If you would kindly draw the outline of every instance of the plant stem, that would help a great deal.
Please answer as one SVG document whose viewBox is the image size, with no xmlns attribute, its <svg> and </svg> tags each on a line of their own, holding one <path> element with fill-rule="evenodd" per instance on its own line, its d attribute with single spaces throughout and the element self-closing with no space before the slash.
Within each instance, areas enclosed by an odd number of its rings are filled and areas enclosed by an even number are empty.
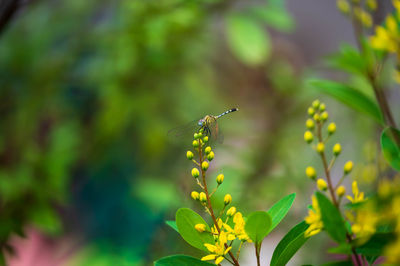
<svg viewBox="0 0 400 266">
<path fill-rule="evenodd" d="M 260 245 L 260 250 L 258 247 L 256 243 L 255 244 L 255 250 L 257 261 L 257 266 L 258 266 L 262 265 L 260 263 L 260 254 L 261 244 Z"/>
<path fill-rule="evenodd" d="M 216 218 L 213 211 L 209 194 L 206 181 L 205 175 L 205 171 L 200 167 L 204 189 L 206 195 L 208 208 L 213 221 L 216 228 L 219 234 L 220 234 L 220 229 L 217 222 Z M 199 163 L 201 166 L 203 162 L 203 158 L 202 149 L 203 146 L 200 142 L 199 144 L 198 150 L 199 156 Z M 234 265 L 238 266 L 240 265 L 231 251 L 228 252 L 234 263 Z M 228 246 L 225 242 L 225 248 L 228 248 Z"/>
</svg>

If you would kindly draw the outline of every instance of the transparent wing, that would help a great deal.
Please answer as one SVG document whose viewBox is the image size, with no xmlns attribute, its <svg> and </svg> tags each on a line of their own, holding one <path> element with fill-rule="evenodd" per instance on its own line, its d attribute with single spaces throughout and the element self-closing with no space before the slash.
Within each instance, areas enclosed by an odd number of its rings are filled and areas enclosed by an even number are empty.
<svg viewBox="0 0 400 266">
<path fill-rule="evenodd" d="M 209 137 L 211 142 L 216 143 L 222 144 L 224 139 L 224 137 L 219 126 L 218 122 L 216 121 L 215 121 L 209 125 L 208 126 L 210 134 L 210 136 Z"/>
<path fill-rule="evenodd" d="M 172 139 L 176 138 L 178 139 L 185 138 L 191 136 L 200 128 L 197 123 L 198 123 L 198 120 L 194 120 L 186 124 L 173 128 L 168 131 L 167 136 Z"/>
</svg>

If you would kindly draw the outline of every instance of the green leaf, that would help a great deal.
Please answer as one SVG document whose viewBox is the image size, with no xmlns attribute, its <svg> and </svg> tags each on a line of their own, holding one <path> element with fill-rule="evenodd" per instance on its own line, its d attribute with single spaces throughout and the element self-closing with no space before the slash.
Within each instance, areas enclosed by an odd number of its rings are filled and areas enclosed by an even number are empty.
<svg viewBox="0 0 400 266">
<path fill-rule="evenodd" d="M 165 223 L 177 232 L 179 233 L 179 230 L 178 229 L 175 221 L 165 221 Z"/>
<path fill-rule="evenodd" d="M 270 5 L 265 6 L 260 6 L 249 9 L 249 13 L 259 19 L 266 23 L 267 25 L 272 27 L 280 31 L 285 32 L 290 32 L 294 30 L 295 23 L 293 19 L 289 13 L 285 9 L 281 7 L 270 7 Z"/>
<path fill-rule="evenodd" d="M 208 266 L 215 265 L 198 259 L 190 256 L 182 255 L 173 255 L 165 257 L 164 257 L 154 262 L 154 266 L 185 266 L 189 265 L 198 266 Z"/>
<path fill-rule="evenodd" d="M 269 231 L 271 232 L 282 220 L 286 215 L 290 209 L 293 203 L 296 196 L 296 192 L 286 196 L 276 203 L 267 211 L 270 216 L 272 220 L 272 222 L 271 227 Z"/>
<path fill-rule="evenodd" d="M 384 129 L 381 135 L 381 146 L 383 153 L 384 156 L 386 160 L 395 170 L 400 171 L 400 149 L 396 144 L 394 140 L 394 134 L 396 134 L 399 140 L 400 138 L 400 131 L 396 129 L 389 127 Z"/>
<path fill-rule="evenodd" d="M 358 74 L 365 75 L 367 68 L 367 63 L 365 59 L 359 52 L 356 48 L 350 45 L 346 44 L 341 46 L 338 53 L 332 55 L 327 57 L 327 63 L 332 67 L 349 72 L 354 74 Z"/>
<path fill-rule="evenodd" d="M 377 233 L 372 236 L 366 243 L 356 248 L 357 253 L 362 254 L 368 256 L 378 256 L 382 255 L 384 247 L 389 243 L 395 239 L 395 237 L 393 233 Z"/>
<path fill-rule="evenodd" d="M 226 21 L 226 26 L 227 40 L 230 48 L 234 55 L 245 64 L 252 66 L 258 65 L 265 62 L 268 58 L 271 50 L 271 45 L 268 33 L 255 21 L 251 17 L 247 17 L 239 15 L 230 15 Z"/>
<path fill-rule="evenodd" d="M 176 214 L 176 223 L 178 231 L 185 241 L 194 247 L 201 250 L 208 251 L 204 245 L 206 243 L 214 244 L 214 239 L 210 233 L 206 232 L 199 233 L 195 228 L 195 224 L 206 224 L 206 231 L 211 231 L 210 228 L 201 216 L 192 210 L 188 208 L 180 208 Z"/>
<path fill-rule="evenodd" d="M 347 260 L 343 261 L 335 261 L 322 264 L 321 266 L 353 266 L 353 263 L 351 261 Z"/>
<path fill-rule="evenodd" d="M 271 218 L 267 212 L 263 211 L 258 211 L 251 213 L 247 218 L 245 226 L 245 230 L 249 237 L 254 243 L 259 244 L 261 243 L 265 236 L 269 233 L 272 221 L 271 222 Z"/>
<path fill-rule="evenodd" d="M 339 243 L 342 243 L 346 241 L 346 229 L 341 215 L 339 211 L 325 195 L 320 192 L 316 192 L 317 200 L 320 208 L 322 221 L 325 229 L 332 238 Z"/>
<path fill-rule="evenodd" d="M 302 221 L 291 229 L 282 239 L 278 244 L 275 249 L 272 257 L 270 265 L 275 266 L 286 265 L 287 263 L 308 239 L 304 237 L 304 233 L 309 225 Z"/>
<path fill-rule="evenodd" d="M 358 111 L 368 115 L 381 124 L 383 124 L 382 114 L 376 103 L 368 97 L 362 93 L 344 84 L 326 80 L 310 79 L 308 83 L 319 90 L 320 92 L 325 93 L 331 96 L 345 104 L 350 107 Z"/>
</svg>

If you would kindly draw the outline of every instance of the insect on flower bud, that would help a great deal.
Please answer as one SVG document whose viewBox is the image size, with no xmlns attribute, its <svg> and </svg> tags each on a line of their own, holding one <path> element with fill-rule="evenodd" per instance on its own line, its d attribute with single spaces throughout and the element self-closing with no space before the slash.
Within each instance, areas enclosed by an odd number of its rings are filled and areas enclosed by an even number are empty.
<svg viewBox="0 0 400 266">
<path fill-rule="evenodd" d="M 324 143 L 320 142 L 317 144 L 317 145 L 316 149 L 318 153 L 322 154 L 324 152 L 325 146 L 324 148 Z"/>
<path fill-rule="evenodd" d="M 199 200 L 199 193 L 196 191 L 192 191 L 191 193 L 191 197 L 195 200 Z"/>
<path fill-rule="evenodd" d="M 224 204 L 227 205 L 231 203 L 232 199 L 231 195 L 230 194 L 226 194 L 224 198 Z"/>
<path fill-rule="evenodd" d="M 197 168 L 193 168 L 191 172 L 191 173 L 194 178 L 198 178 L 199 176 L 199 170 Z"/>
<path fill-rule="evenodd" d="M 344 186 L 342 185 L 338 187 L 336 191 L 336 194 L 340 197 L 342 197 L 346 192 L 346 190 Z"/>
<path fill-rule="evenodd" d="M 216 180 L 218 184 L 222 184 L 224 180 L 224 175 L 223 174 L 219 174 L 216 179 Z"/>
<path fill-rule="evenodd" d="M 319 122 L 321 119 L 320 115 L 318 114 L 314 114 L 313 119 L 317 122 Z"/>
<path fill-rule="evenodd" d="M 320 105 L 320 101 L 317 99 L 318 100 L 314 100 L 312 103 L 312 107 L 315 109 L 318 109 Z"/>
<path fill-rule="evenodd" d="M 314 129 L 315 125 L 314 121 L 311 119 L 307 119 L 306 123 L 306 127 L 311 130 Z"/>
<path fill-rule="evenodd" d="M 315 111 L 313 107 L 309 107 L 308 110 L 308 115 L 312 117 L 315 113 Z"/>
<path fill-rule="evenodd" d="M 207 143 L 209 139 L 209 137 L 208 136 L 204 136 L 203 141 L 205 143 Z"/>
<path fill-rule="evenodd" d="M 348 174 L 352 171 L 353 167 L 353 162 L 351 161 L 347 161 L 349 162 L 346 162 L 343 169 L 344 169 L 344 173 L 347 174 Z"/>
<path fill-rule="evenodd" d="M 207 159 L 210 161 L 212 161 L 214 158 L 214 152 L 212 151 L 207 155 Z"/>
<path fill-rule="evenodd" d="M 311 143 L 313 140 L 313 135 L 310 131 L 306 131 L 304 134 L 304 139 L 307 143 Z"/>
<path fill-rule="evenodd" d="M 326 110 L 326 105 L 323 103 L 321 103 L 319 107 L 319 110 L 322 112 Z"/>
<path fill-rule="evenodd" d="M 201 233 L 205 231 L 206 227 L 206 225 L 204 224 L 196 224 L 195 227 L 196 230 Z"/>
<path fill-rule="evenodd" d="M 193 147 L 195 148 L 199 147 L 199 141 L 198 140 L 194 140 L 192 143 Z"/>
<path fill-rule="evenodd" d="M 341 145 L 338 143 L 336 143 L 333 147 L 333 153 L 336 157 L 337 156 L 341 153 Z"/>
<path fill-rule="evenodd" d="M 234 216 L 234 215 L 236 212 L 236 208 L 234 207 L 230 207 L 227 211 L 226 215 L 227 214 L 229 216 Z"/>
<path fill-rule="evenodd" d="M 322 191 L 326 191 L 327 189 L 327 184 L 325 180 L 321 178 L 320 177 L 317 181 L 317 188 Z"/>
<path fill-rule="evenodd" d="M 314 180 L 316 177 L 316 171 L 313 167 L 309 166 L 310 167 L 307 167 L 305 172 L 306 174 L 309 178 Z"/>
<path fill-rule="evenodd" d="M 329 124 L 327 128 L 328 134 L 331 135 L 335 133 L 336 131 L 336 124 L 332 122 L 332 123 Z"/>
<path fill-rule="evenodd" d="M 202 170 L 207 171 L 207 170 L 209 166 L 208 162 L 204 161 L 201 166 L 202 168 Z"/>
<path fill-rule="evenodd" d="M 320 118 L 322 122 L 323 120 L 323 122 L 327 120 L 329 116 L 328 114 L 329 113 L 325 111 L 321 114 Z"/>
<path fill-rule="evenodd" d="M 211 147 L 209 146 L 205 148 L 205 153 L 208 154 L 212 151 Z"/>
<path fill-rule="evenodd" d="M 205 202 L 207 201 L 207 198 L 205 193 L 204 192 L 200 192 L 199 196 L 199 200 L 204 203 Z"/>
<path fill-rule="evenodd" d="M 191 151 L 187 151 L 187 154 L 186 155 L 188 160 L 192 160 L 194 156 L 194 155 Z"/>
</svg>

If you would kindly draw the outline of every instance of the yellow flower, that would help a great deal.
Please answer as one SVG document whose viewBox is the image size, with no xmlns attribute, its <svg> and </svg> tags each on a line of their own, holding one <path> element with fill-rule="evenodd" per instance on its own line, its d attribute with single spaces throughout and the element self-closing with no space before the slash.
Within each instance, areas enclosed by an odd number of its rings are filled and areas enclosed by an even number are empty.
<svg viewBox="0 0 400 266">
<path fill-rule="evenodd" d="M 204 192 L 200 192 L 199 196 L 199 200 L 202 202 L 206 202 L 207 200 L 206 194 Z"/>
<path fill-rule="evenodd" d="M 333 147 L 333 153 L 336 157 L 337 156 L 341 153 L 341 145 L 338 143 L 336 143 Z"/>
<path fill-rule="evenodd" d="M 321 231 L 323 227 L 323 223 L 321 219 L 321 214 L 317 199 L 315 195 L 313 195 L 312 198 L 312 209 L 309 210 L 309 215 L 305 218 L 305 222 L 310 225 L 309 226 L 305 232 L 305 237 L 310 237 L 317 234 Z"/>
<path fill-rule="evenodd" d="M 236 212 L 236 208 L 234 207 L 230 207 L 227 211 L 226 215 L 227 214 L 229 216 L 233 216 Z"/>
<path fill-rule="evenodd" d="M 204 161 L 203 161 L 201 166 L 202 168 L 202 170 L 206 171 L 209 167 L 209 166 L 208 162 Z"/>
<path fill-rule="evenodd" d="M 326 191 L 327 189 L 327 184 L 325 180 L 321 178 L 320 177 L 317 181 L 317 185 L 318 189 L 322 191 Z"/>
<path fill-rule="evenodd" d="M 232 200 L 232 196 L 230 194 L 226 194 L 224 197 L 224 204 L 226 205 L 230 204 Z"/>
<path fill-rule="evenodd" d="M 314 168 L 310 166 L 308 168 L 307 166 L 305 173 L 306 171 L 306 174 L 309 178 L 314 179 L 316 178 L 316 172 Z"/>
<path fill-rule="evenodd" d="M 244 228 L 245 224 L 245 222 L 241 213 L 239 212 L 237 212 L 233 217 L 233 221 L 235 225 L 233 229 L 233 231 L 231 231 L 238 239 L 243 241 L 252 242 L 249 238 Z"/>
<path fill-rule="evenodd" d="M 195 200 L 199 200 L 199 198 L 200 194 L 196 191 L 192 191 L 191 193 L 191 197 Z"/>
<path fill-rule="evenodd" d="M 225 244 L 228 242 L 227 234 L 225 231 L 221 231 L 219 235 L 215 244 L 213 245 L 207 243 L 203 245 L 208 249 L 208 251 L 213 254 L 207 255 L 201 258 L 202 261 L 213 260 L 215 260 L 215 264 L 220 264 L 223 260 L 225 255 L 230 251 L 232 247 L 225 248 Z"/>
<path fill-rule="evenodd" d="M 216 179 L 216 180 L 218 184 L 222 184 L 224 180 L 224 175 L 223 174 L 219 174 Z"/>
<path fill-rule="evenodd" d="M 371 211 L 369 207 L 364 208 L 356 211 L 356 217 L 354 223 L 351 227 L 351 230 L 353 234 L 355 234 L 358 239 L 359 243 L 359 244 L 364 243 L 376 232 L 376 226 L 379 219 L 378 215 L 375 212 Z"/>
<path fill-rule="evenodd" d="M 352 190 L 354 197 L 354 198 L 350 196 L 347 196 L 347 198 L 350 202 L 355 203 L 361 202 L 365 200 L 364 197 L 364 192 L 359 192 L 357 181 L 353 181 L 352 186 Z"/>
<path fill-rule="evenodd" d="M 194 178 L 198 178 L 199 176 L 199 170 L 197 168 L 193 168 L 191 172 L 191 173 Z"/>
<path fill-rule="evenodd" d="M 196 230 L 201 233 L 202 232 L 204 232 L 206 228 L 206 225 L 204 224 L 196 224 L 195 227 Z"/>
</svg>

